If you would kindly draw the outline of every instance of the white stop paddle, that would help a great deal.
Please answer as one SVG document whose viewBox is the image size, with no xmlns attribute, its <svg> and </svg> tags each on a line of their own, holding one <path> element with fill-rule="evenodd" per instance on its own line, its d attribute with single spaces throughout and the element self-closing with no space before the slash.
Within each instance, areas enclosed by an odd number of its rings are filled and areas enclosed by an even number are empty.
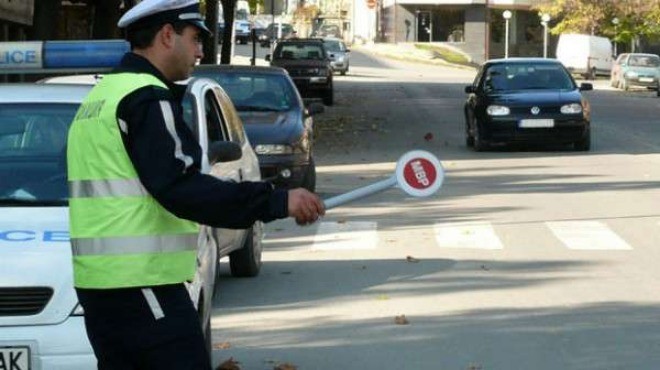
<svg viewBox="0 0 660 370">
<path fill-rule="evenodd" d="M 358 199 L 370 196 L 396 186 L 402 189 L 406 194 L 416 197 L 426 197 L 435 193 L 441 188 L 444 178 L 444 170 L 439 160 L 432 154 L 426 151 L 420 150 L 414 150 L 404 154 L 397 162 L 395 173 L 389 178 L 324 200 L 325 209 L 330 209 Z"/>
</svg>

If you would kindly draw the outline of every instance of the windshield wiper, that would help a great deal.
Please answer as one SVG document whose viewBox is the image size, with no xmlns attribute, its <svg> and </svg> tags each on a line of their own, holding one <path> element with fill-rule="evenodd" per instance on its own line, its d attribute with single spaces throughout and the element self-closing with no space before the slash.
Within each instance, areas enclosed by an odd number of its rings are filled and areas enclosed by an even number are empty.
<svg viewBox="0 0 660 370">
<path fill-rule="evenodd" d="M 30 199 L 24 198 L 0 198 L 0 206 L 26 206 L 30 207 L 53 206 L 65 206 L 69 203 L 66 199 L 52 200 Z"/>
</svg>

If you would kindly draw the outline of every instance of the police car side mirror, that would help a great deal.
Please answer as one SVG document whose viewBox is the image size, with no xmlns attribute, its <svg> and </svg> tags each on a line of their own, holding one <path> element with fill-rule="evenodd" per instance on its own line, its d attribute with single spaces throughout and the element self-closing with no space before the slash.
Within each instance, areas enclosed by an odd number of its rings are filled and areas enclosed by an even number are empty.
<svg viewBox="0 0 660 370">
<path fill-rule="evenodd" d="M 233 142 L 221 141 L 217 141 L 210 144 L 208 151 L 208 158 L 211 165 L 218 163 L 222 163 L 234 161 L 239 160 L 242 156 L 242 150 L 239 144 Z"/>
<path fill-rule="evenodd" d="M 473 85 L 468 85 L 470 86 L 466 86 L 464 90 L 466 94 L 475 93 L 476 91 L 476 90 Z"/>
</svg>

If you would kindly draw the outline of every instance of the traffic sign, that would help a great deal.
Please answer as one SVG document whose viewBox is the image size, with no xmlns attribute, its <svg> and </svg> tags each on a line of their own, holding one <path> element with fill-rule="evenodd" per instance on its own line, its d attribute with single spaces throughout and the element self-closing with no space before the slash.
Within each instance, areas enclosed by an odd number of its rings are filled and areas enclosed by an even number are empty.
<svg viewBox="0 0 660 370">
<path fill-rule="evenodd" d="M 424 197 L 429 196 L 437 192 L 442 185 L 444 178 L 444 170 L 439 160 L 432 154 L 426 151 L 419 150 L 415 150 L 406 153 L 398 160 L 394 175 L 389 178 L 351 191 L 325 200 L 324 201 L 325 208 L 329 209 L 368 196 L 378 193 L 398 185 L 403 191 L 409 195 L 417 197 Z"/>
</svg>

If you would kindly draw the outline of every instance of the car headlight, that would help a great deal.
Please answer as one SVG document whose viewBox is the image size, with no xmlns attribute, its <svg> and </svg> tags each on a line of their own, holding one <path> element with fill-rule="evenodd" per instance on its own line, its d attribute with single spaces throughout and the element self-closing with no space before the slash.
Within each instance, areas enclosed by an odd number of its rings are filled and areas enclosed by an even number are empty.
<svg viewBox="0 0 660 370">
<path fill-rule="evenodd" d="M 510 110 L 509 108 L 505 106 L 495 105 L 491 105 L 487 107 L 487 114 L 491 116 L 503 116 L 508 115 L 510 114 Z"/>
<path fill-rule="evenodd" d="M 258 154 L 293 154 L 293 147 L 286 145 L 261 144 L 255 146 L 255 152 Z"/>
<path fill-rule="evenodd" d="M 638 73 L 633 71 L 629 71 L 625 73 L 626 77 L 633 78 L 634 78 L 638 77 Z"/>
<path fill-rule="evenodd" d="M 564 105 L 560 108 L 560 112 L 563 114 L 577 114 L 582 113 L 583 109 L 581 104 L 573 103 L 572 104 L 568 104 Z"/>
<path fill-rule="evenodd" d="M 341 62 L 345 61 L 344 60 L 344 56 L 336 56 L 336 61 Z"/>
</svg>

